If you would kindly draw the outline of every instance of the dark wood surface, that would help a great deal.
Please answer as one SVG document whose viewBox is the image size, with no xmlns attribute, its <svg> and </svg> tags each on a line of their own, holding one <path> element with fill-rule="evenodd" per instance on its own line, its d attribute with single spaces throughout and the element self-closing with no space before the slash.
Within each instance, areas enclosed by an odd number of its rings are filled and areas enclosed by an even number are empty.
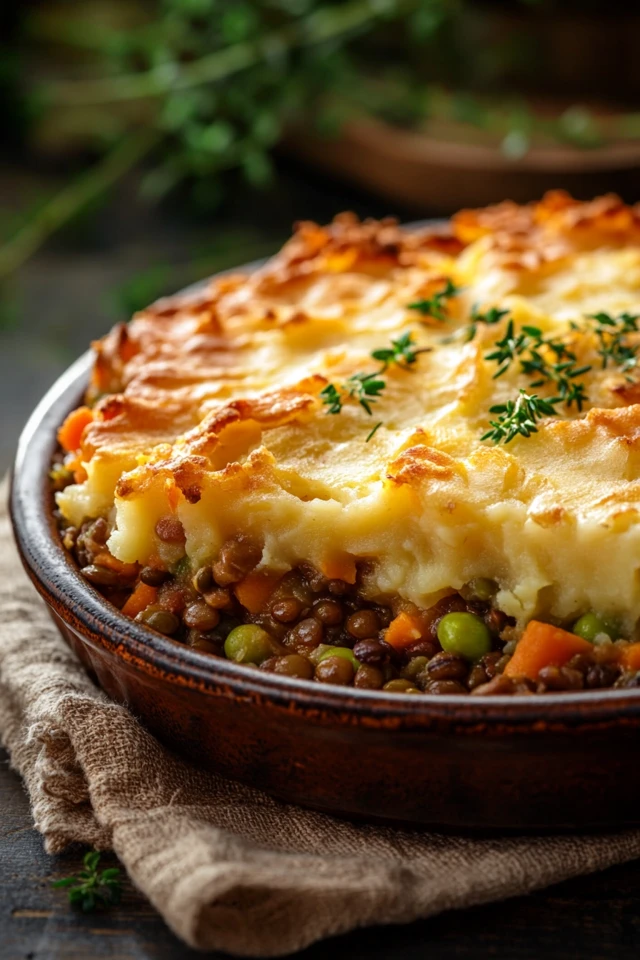
<svg viewBox="0 0 640 960">
<path fill-rule="evenodd" d="M 419 960 L 478 960 L 495 957 L 517 960 L 564 960 L 569 957 L 593 960 L 637 960 L 640 943 L 640 862 L 610 869 L 600 874 L 560 884 L 543 891 L 501 903 L 448 914 L 405 926 L 367 929 L 317 944 L 297 955 L 296 960 L 322 960 L 326 957 L 377 960 Z M 78 848 L 55 858 L 44 853 L 42 839 L 33 828 L 28 803 L 19 778 L 9 768 L 6 755 L 0 751 L 0 960 L 87 960 L 100 957 L 116 960 L 181 960 L 202 955 L 185 947 L 168 929 L 150 905 L 127 882 L 122 904 L 110 911 L 84 915 L 68 905 L 64 890 L 51 889 L 50 880 L 79 870 L 83 851 Z M 104 865 L 117 863 L 112 856 L 103 856 Z"/>
</svg>

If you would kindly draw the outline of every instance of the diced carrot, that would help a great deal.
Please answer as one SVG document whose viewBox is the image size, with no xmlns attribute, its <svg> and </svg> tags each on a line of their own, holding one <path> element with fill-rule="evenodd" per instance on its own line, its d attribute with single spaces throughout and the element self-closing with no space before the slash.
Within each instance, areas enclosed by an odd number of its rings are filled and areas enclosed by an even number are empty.
<svg viewBox="0 0 640 960">
<path fill-rule="evenodd" d="M 266 573 L 251 573 L 235 586 L 235 594 L 240 604 L 252 614 L 257 614 L 263 611 L 281 577 Z"/>
<path fill-rule="evenodd" d="M 140 580 L 124 605 L 121 612 L 128 616 L 133 618 L 151 604 L 156 602 L 158 593 L 157 588 L 146 584 Z"/>
<path fill-rule="evenodd" d="M 628 645 L 626 648 L 623 648 L 620 658 L 621 665 L 627 669 L 632 670 L 640 670 L 640 642 L 636 642 Z"/>
<path fill-rule="evenodd" d="M 586 654 L 593 650 L 592 644 L 578 636 L 553 625 L 533 620 L 527 626 L 504 672 L 508 677 L 523 676 L 535 680 L 542 668 L 552 665 L 561 667 L 577 654 Z"/>
<path fill-rule="evenodd" d="M 419 619 L 403 611 L 396 616 L 391 622 L 385 633 L 385 641 L 395 648 L 400 650 L 419 640 L 423 635 L 423 630 Z"/>
<path fill-rule="evenodd" d="M 341 580 L 349 584 L 355 584 L 357 571 L 355 558 L 347 553 L 326 558 L 320 565 L 321 571 L 327 579 L 332 579 Z"/>
<path fill-rule="evenodd" d="M 69 452 L 77 451 L 80 447 L 83 433 L 88 424 L 92 422 L 95 416 L 89 407 L 82 406 L 71 412 L 63 423 L 58 432 L 58 440 L 63 449 Z"/>
</svg>

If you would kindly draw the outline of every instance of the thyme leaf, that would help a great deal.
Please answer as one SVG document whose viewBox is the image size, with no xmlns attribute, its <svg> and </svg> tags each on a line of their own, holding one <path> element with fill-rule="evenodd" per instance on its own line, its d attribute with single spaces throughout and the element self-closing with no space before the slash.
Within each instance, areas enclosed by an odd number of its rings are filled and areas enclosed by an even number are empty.
<svg viewBox="0 0 640 960">
<path fill-rule="evenodd" d="M 336 415 L 341 413 L 346 400 L 353 399 L 365 410 L 368 415 L 372 415 L 372 406 L 381 396 L 386 386 L 386 381 L 382 376 L 393 363 L 403 370 L 408 371 L 421 353 L 428 352 L 431 348 L 417 348 L 414 342 L 412 332 L 408 331 L 396 340 L 391 339 L 391 346 L 377 349 L 371 352 L 370 356 L 382 365 L 377 369 L 369 372 L 359 372 L 354 374 L 340 384 L 329 383 L 320 393 L 323 405 L 327 406 L 326 413 Z M 368 435 L 367 442 L 372 437 L 380 424 Z"/>
<path fill-rule="evenodd" d="M 520 332 L 516 333 L 513 321 L 509 321 L 505 336 L 494 345 L 497 349 L 485 355 L 485 359 L 495 361 L 499 366 L 493 377 L 495 379 L 503 375 L 515 360 L 519 360 L 520 372 L 531 378 L 528 386 L 535 388 L 548 384 L 554 384 L 558 394 L 551 402 L 563 402 L 569 409 L 574 405 L 581 412 L 584 404 L 588 399 L 584 385 L 576 382 L 576 378 L 582 376 L 591 369 L 590 365 L 577 366 L 577 357 L 561 339 L 545 337 L 539 328 L 531 326 L 523 326 Z"/>
<path fill-rule="evenodd" d="M 467 332 L 466 341 L 469 342 L 473 340 L 477 334 L 479 322 L 486 325 L 494 325 L 498 323 L 506 316 L 510 313 L 509 309 L 500 309 L 496 307 L 489 308 L 485 313 L 481 313 L 478 309 L 478 304 L 473 304 L 470 321 Z"/>
<path fill-rule="evenodd" d="M 383 366 L 381 373 L 385 372 L 390 365 L 394 363 L 404 369 L 415 363 L 419 354 L 431 351 L 430 347 L 418 349 L 414 346 L 413 335 L 410 330 L 396 340 L 391 339 L 391 347 L 379 349 L 372 351 L 371 357 L 381 362 Z"/>
<path fill-rule="evenodd" d="M 544 399 L 535 394 L 530 394 L 521 389 L 516 400 L 509 400 L 505 403 L 492 406 L 488 412 L 498 414 L 497 419 L 490 421 L 491 429 L 482 436 L 481 440 L 491 439 L 495 444 L 511 442 L 518 435 L 528 438 L 532 434 L 537 432 L 537 423 L 546 416 L 552 416 L 557 414 L 555 406 L 561 401 L 557 398 L 551 399 Z"/>
<path fill-rule="evenodd" d="M 96 851 L 89 851 L 83 858 L 84 870 L 75 875 L 50 882 L 53 888 L 67 888 L 69 902 L 80 907 L 85 912 L 92 912 L 96 907 L 107 908 L 119 904 L 122 893 L 122 885 L 119 877 L 121 872 L 119 868 L 108 868 L 98 872 L 98 866 L 100 859 L 100 853 Z"/>
<path fill-rule="evenodd" d="M 610 363 L 619 367 L 630 382 L 632 378 L 627 373 L 637 366 L 640 343 L 631 343 L 628 339 L 628 334 L 639 332 L 640 315 L 634 315 L 624 312 L 615 318 L 604 311 L 586 316 L 590 320 L 595 321 L 595 333 L 599 343 L 598 352 L 602 359 L 602 369 L 606 369 Z"/>
<path fill-rule="evenodd" d="M 446 321 L 448 318 L 446 311 L 446 301 L 458 295 L 462 292 L 463 288 L 455 285 L 450 278 L 447 278 L 443 289 L 435 293 L 429 298 L 419 300 L 412 303 L 408 304 L 408 309 L 415 310 L 424 316 L 430 316 L 441 321 Z"/>
<path fill-rule="evenodd" d="M 365 442 L 369 442 L 377 431 L 380 426 L 382 426 L 382 421 L 379 421 L 373 428 L 370 432 L 366 438 Z"/>
</svg>

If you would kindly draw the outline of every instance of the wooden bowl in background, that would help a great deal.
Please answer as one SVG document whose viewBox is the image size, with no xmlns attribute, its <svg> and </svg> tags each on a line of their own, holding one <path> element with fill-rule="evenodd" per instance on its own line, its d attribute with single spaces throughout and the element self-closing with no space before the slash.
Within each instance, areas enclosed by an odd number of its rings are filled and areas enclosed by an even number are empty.
<svg viewBox="0 0 640 960">
<path fill-rule="evenodd" d="M 442 139 L 393 126 L 372 118 L 364 118 L 346 124 L 337 138 L 318 137 L 305 127 L 290 130 L 283 146 L 286 152 L 318 168 L 419 212 L 449 213 L 462 207 L 484 206 L 507 198 L 521 203 L 537 199 L 548 190 L 562 188 L 579 198 L 588 198 L 614 190 L 631 201 L 640 200 L 640 141 L 629 141 L 585 149 L 560 144 L 533 146 L 520 159 L 508 159 L 498 145 Z"/>
</svg>

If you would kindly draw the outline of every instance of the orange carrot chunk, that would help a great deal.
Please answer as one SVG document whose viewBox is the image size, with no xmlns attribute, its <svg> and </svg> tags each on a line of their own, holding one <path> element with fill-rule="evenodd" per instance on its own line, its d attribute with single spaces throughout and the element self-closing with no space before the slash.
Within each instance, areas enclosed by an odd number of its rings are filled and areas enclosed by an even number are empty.
<svg viewBox="0 0 640 960">
<path fill-rule="evenodd" d="M 414 617 L 403 611 L 394 618 L 385 632 L 385 641 L 396 649 L 401 650 L 415 642 L 423 637 L 423 632 L 420 622 L 417 617 Z"/>
<path fill-rule="evenodd" d="M 68 452 L 73 452 L 80 448 L 82 436 L 86 427 L 93 421 L 94 417 L 92 410 L 88 407 L 82 406 L 71 412 L 63 423 L 58 432 L 58 440 L 63 449 Z"/>
<path fill-rule="evenodd" d="M 640 641 L 632 644 L 623 649 L 620 658 L 620 662 L 623 667 L 629 670 L 640 670 Z"/>
<path fill-rule="evenodd" d="M 565 664 L 576 654 L 586 654 L 593 650 L 592 644 L 580 637 L 553 625 L 533 620 L 527 626 L 511 658 L 504 671 L 505 675 L 510 677 L 523 676 L 536 680 L 541 669 L 549 665 L 560 666 Z"/>
<path fill-rule="evenodd" d="M 252 614 L 257 614 L 263 611 L 281 577 L 266 573 L 251 573 L 235 586 L 235 594 L 241 605 Z"/>
<path fill-rule="evenodd" d="M 320 565 L 321 571 L 326 578 L 331 579 L 341 580 L 349 584 L 355 584 L 357 573 L 356 562 L 354 557 L 348 554 L 336 555 L 338 556 L 327 557 Z"/>
<path fill-rule="evenodd" d="M 125 615 L 134 618 L 148 606 L 157 601 L 157 588 L 146 584 L 140 581 L 136 586 L 124 605 L 122 611 Z"/>
</svg>

